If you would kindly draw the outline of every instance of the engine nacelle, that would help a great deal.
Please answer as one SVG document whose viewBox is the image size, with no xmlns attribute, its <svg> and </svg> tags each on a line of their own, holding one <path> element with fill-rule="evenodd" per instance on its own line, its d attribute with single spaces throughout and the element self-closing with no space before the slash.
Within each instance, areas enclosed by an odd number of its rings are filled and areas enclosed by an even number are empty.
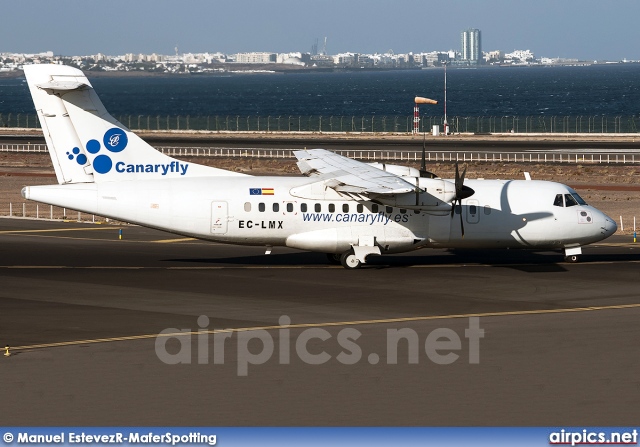
<svg viewBox="0 0 640 447">
<path fill-rule="evenodd" d="M 373 163 L 367 163 L 371 166 L 389 173 L 403 177 L 420 177 L 420 171 L 417 169 L 412 167 L 382 163 L 375 162 Z"/>
<path fill-rule="evenodd" d="M 389 196 L 381 195 L 375 198 L 382 204 L 404 208 L 422 210 L 430 212 L 449 212 L 451 208 L 451 203 L 455 196 L 455 184 L 447 180 L 415 177 L 402 177 L 406 181 L 419 187 L 418 192 L 411 192 Z"/>
</svg>

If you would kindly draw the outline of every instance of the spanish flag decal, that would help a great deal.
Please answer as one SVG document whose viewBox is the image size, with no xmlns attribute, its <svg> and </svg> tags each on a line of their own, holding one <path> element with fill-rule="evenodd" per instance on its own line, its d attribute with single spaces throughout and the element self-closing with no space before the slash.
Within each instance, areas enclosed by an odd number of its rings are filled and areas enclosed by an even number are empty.
<svg viewBox="0 0 640 447">
<path fill-rule="evenodd" d="M 274 188 L 250 188 L 250 195 L 274 195 Z"/>
</svg>

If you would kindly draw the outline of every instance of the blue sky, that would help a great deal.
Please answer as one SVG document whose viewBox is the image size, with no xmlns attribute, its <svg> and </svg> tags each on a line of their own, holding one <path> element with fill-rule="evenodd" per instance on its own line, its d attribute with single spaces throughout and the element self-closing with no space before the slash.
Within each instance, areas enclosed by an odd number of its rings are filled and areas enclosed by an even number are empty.
<svg viewBox="0 0 640 447">
<path fill-rule="evenodd" d="M 332 54 L 348 51 L 367 53 L 393 51 L 397 53 L 455 49 L 460 48 L 460 30 L 477 27 L 482 33 L 484 51 L 495 50 L 531 49 L 536 56 L 618 60 L 640 58 L 640 28 L 637 23 L 640 16 L 640 0 L 453 0 L 443 1 L 421 0 L 165 0 L 72 0 L 42 1 L 0 0 L 0 52 L 37 52 L 49 50 L 61 55 L 148 53 L 171 54 L 177 44 L 180 52 L 309 51 L 317 37 L 322 47 L 323 37 L 327 37 L 327 51 Z"/>
</svg>

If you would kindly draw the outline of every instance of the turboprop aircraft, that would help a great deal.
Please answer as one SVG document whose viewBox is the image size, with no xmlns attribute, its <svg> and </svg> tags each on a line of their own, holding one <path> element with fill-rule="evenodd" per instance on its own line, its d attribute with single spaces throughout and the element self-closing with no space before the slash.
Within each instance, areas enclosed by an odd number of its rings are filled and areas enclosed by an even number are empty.
<svg viewBox="0 0 640 447">
<path fill-rule="evenodd" d="M 331 261 L 353 270 L 364 264 L 369 256 L 405 252 L 429 247 L 483 249 L 499 248 L 562 249 L 568 261 L 576 262 L 584 245 L 604 240 L 618 229 L 613 219 L 586 203 L 573 189 L 560 183 L 529 180 L 467 180 L 457 169 L 454 180 L 444 180 L 422 169 L 379 163 L 367 164 L 321 149 L 295 151 L 302 176 L 252 176 L 174 159 L 156 150 L 108 114 L 88 80 L 80 70 L 65 65 L 25 65 L 24 70 L 57 177 L 58 185 L 24 187 L 22 194 L 26 199 L 94 214 L 191 237 L 224 243 L 265 246 L 268 254 L 275 245 L 326 253 Z"/>
</svg>

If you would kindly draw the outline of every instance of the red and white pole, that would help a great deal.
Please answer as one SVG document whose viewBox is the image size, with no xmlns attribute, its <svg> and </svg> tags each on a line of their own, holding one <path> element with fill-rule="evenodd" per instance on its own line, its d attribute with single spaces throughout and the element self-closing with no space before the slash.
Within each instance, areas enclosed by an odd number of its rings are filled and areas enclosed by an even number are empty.
<svg viewBox="0 0 640 447">
<path fill-rule="evenodd" d="M 420 97 L 416 96 L 414 100 L 415 103 L 414 108 L 414 122 L 412 134 L 419 134 L 419 124 L 420 120 L 419 109 L 419 104 L 437 104 L 437 101 L 428 98 Z"/>
</svg>

